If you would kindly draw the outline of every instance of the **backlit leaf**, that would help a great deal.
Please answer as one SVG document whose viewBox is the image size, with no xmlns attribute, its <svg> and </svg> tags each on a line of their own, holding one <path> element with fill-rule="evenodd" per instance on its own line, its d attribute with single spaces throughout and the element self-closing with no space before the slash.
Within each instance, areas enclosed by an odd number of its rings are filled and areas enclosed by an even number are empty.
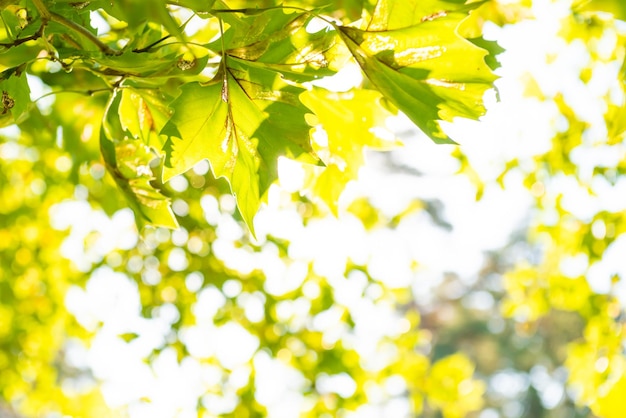
<svg viewBox="0 0 626 418">
<path fill-rule="evenodd" d="M 221 17 L 230 27 L 224 34 L 223 40 L 225 51 L 229 56 L 248 61 L 251 65 L 255 65 L 276 71 L 295 81 L 302 81 L 314 79 L 335 73 L 337 64 L 334 60 L 339 52 L 336 45 L 338 40 L 336 35 L 333 31 L 323 28 L 311 33 L 306 27 L 314 18 L 312 14 L 275 9 L 271 9 L 251 16 L 240 15 L 231 13 L 225 14 Z M 211 43 L 215 50 L 221 47 L 222 38 Z"/>
<path fill-rule="evenodd" d="M 299 158 L 306 162 L 317 163 L 317 158 L 312 154 L 309 139 L 309 127 L 304 117 L 308 110 L 297 97 L 304 90 L 284 84 L 274 72 L 246 66 L 244 62 L 230 58 L 228 68 L 216 77 L 217 81 L 205 86 L 197 83 L 188 84 L 182 88 L 182 93 L 172 104 L 174 114 L 161 133 L 167 137 L 165 149 L 167 155 L 163 174 L 164 182 L 188 170 L 201 160 L 207 159 L 215 176 L 226 178 L 236 199 L 239 209 L 248 226 L 253 230 L 252 220 L 266 191 L 277 176 L 277 158 L 282 155 L 292 158 Z M 264 86 L 272 86 L 276 89 L 268 89 Z"/>
<path fill-rule="evenodd" d="M 626 20 L 626 3 L 620 0 L 575 0 L 572 8 L 577 12 L 601 12 L 612 13 L 617 19 Z"/>
<path fill-rule="evenodd" d="M 22 120 L 27 116 L 27 111 L 32 104 L 30 100 L 30 90 L 25 74 L 19 76 L 14 74 L 12 70 L 8 70 L 0 75 L 0 127 L 6 125 L 13 123 L 17 123 Z"/>
<path fill-rule="evenodd" d="M 451 12 L 463 9 L 467 0 L 378 0 L 372 18 L 367 27 L 367 31 L 386 31 L 405 28 L 427 21 L 434 20 Z"/>
<path fill-rule="evenodd" d="M 307 106 L 312 109 L 321 124 L 319 128 L 327 135 L 327 146 L 318 146 L 318 153 L 323 159 L 327 167 L 320 173 L 315 173 L 313 183 L 313 190 L 315 195 L 320 197 L 329 207 L 333 213 L 337 215 L 339 197 L 348 182 L 357 178 L 359 169 L 364 163 L 364 147 L 380 150 L 386 150 L 398 146 L 399 142 L 395 141 L 391 133 L 385 130 L 385 120 L 392 114 L 383 107 L 380 102 L 382 98 L 379 92 L 372 90 L 355 90 L 344 93 L 334 93 L 319 89 L 315 89 L 302 94 L 302 100 Z"/>
<path fill-rule="evenodd" d="M 405 14 L 404 7 L 391 1 L 388 6 L 398 11 L 388 15 L 388 19 L 382 20 L 375 17 L 369 25 L 376 30 L 362 30 L 349 27 L 337 27 L 340 35 L 373 85 L 430 137 L 437 143 L 447 143 L 454 142 L 441 130 L 440 120 L 450 121 L 457 116 L 476 119 L 484 113 L 483 96 L 496 78 L 484 61 L 487 52 L 461 37 L 457 31 L 458 26 L 467 16 L 469 6 L 450 11 L 442 10 L 428 14 L 445 2 L 423 2 L 414 14 Z"/>
<path fill-rule="evenodd" d="M 154 185 L 155 177 L 153 170 L 158 167 L 159 156 L 140 139 L 134 138 L 132 132 L 135 128 L 127 119 L 125 123 L 128 130 L 124 128 L 119 119 L 119 110 L 122 94 L 115 94 L 110 102 L 106 112 L 100 134 L 100 144 L 106 167 L 132 208 L 139 224 L 147 223 L 157 226 L 161 226 L 169 228 L 177 228 L 178 224 L 172 211 L 169 199 Z M 149 112 L 147 107 L 135 108 L 135 112 Z M 137 128 L 145 128 L 145 122 L 143 127 L 138 123 Z M 125 104 L 127 112 L 129 105 Z"/>
</svg>

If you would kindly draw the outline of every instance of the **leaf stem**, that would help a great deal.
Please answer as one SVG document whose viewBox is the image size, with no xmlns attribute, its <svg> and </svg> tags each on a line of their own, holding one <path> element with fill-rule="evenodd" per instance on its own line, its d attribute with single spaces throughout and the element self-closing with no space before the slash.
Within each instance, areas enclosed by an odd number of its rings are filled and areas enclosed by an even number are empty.
<svg viewBox="0 0 626 418">
<path fill-rule="evenodd" d="M 168 34 L 144 47 L 140 48 L 136 48 L 132 50 L 132 52 L 139 53 L 143 53 L 147 52 L 154 47 L 168 39 L 173 37 L 173 35 L 169 34 Z M 193 15 L 187 19 L 180 27 L 181 31 L 182 31 L 193 17 L 195 15 Z M 181 42 L 184 46 L 190 42 Z"/>
<path fill-rule="evenodd" d="M 44 26 L 47 22 L 51 20 L 51 16 L 50 12 L 43 2 L 42 0 L 32 0 L 41 17 L 43 22 L 44 22 Z"/>
<path fill-rule="evenodd" d="M 138 53 L 142 53 L 147 52 L 152 48 L 170 38 L 174 36 L 168 34 L 144 47 L 140 48 L 133 49 L 132 52 Z"/>
<path fill-rule="evenodd" d="M 221 93 L 221 98 L 223 102 L 228 103 L 229 101 L 228 82 L 227 73 L 226 52 L 224 40 L 224 32 L 222 19 L 218 17 L 220 33 L 220 37 L 222 53 L 222 60 L 220 64 L 222 68 L 223 74 L 223 81 Z"/>
<path fill-rule="evenodd" d="M 0 43 L 0 47 L 4 47 L 9 48 L 18 46 L 29 41 L 38 39 L 42 37 L 45 25 L 42 24 L 38 30 L 33 34 L 29 36 L 22 38 L 15 39 L 13 42 L 7 43 Z"/>
</svg>

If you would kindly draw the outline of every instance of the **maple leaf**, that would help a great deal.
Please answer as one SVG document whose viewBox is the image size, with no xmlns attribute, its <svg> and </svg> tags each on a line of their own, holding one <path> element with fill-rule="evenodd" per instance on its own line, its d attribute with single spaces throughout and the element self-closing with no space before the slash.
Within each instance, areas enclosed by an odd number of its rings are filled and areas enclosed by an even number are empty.
<svg viewBox="0 0 626 418">
<path fill-rule="evenodd" d="M 107 108 L 101 129 L 100 138 L 100 145 L 106 168 L 113 178 L 132 208 L 140 225 L 147 222 L 153 225 L 171 228 L 178 228 L 178 223 L 172 211 L 170 201 L 155 185 L 156 176 L 153 170 L 154 164 L 159 158 L 152 148 L 145 144 L 143 139 L 133 135 L 132 130 L 125 129 L 123 124 L 119 119 L 120 103 L 122 103 L 122 94 L 116 92 L 111 99 Z M 147 106 L 141 109 L 147 120 L 150 110 Z M 131 103 L 125 105 L 127 110 Z M 139 111 L 135 110 L 135 114 Z"/>
<path fill-rule="evenodd" d="M 277 176 L 277 161 L 280 155 L 312 163 L 320 163 L 312 151 L 309 136 L 310 127 L 305 120 L 305 115 L 311 111 L 300 102 L 299 95 L 304 89 L 288 85 L 273 71 L 248 66 L 245 61 L 229 58 L 222 72 L 215 78 L 220 81 L 206 85 L 191 83 L 184 86 L 180 95 L 172 104 L 174 114 L 161 133 L 167 137 L 165 146 L 166 158 L 163 173 L 164 182 L 188 170 L 201 160 L 208 159 L 215 177 L 222 177 L 227 180 L 236 199 L 241 215 L 254 234 L 252 220 L 266 191 Z"/>
<path fill-rule="evenodd" d="M 435 1 L 431 2 L 386 0 L 379 1 L 373 17 L 366 30 L 349 27 L 335 26 L 338 32 L 371 82 L 387 99 L 401 110 L 426 134 L 436 143 L 454 143 L 441 129 L 440 120 L 450 121 L 457 116 L 475 119 L 484 114 L 483 95 L 492 85 L 496 77 L 485 62 L 486 51 L 459 35 L 457 29 L 473 8 L 477 7 L 480 3 L 465 5 L 454 2 Z"/>
</svg>

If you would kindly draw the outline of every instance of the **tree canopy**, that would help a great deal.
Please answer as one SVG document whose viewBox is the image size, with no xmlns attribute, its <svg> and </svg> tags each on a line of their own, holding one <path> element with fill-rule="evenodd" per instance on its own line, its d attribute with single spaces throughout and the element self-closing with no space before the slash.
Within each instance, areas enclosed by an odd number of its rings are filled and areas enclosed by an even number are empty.
<svg viewBox="0 0 626 418">
<path fill-rule="evenodd" d="M 177 222 L 167 198 L 155 184 L 185 173 L 201 160 L 208 159 L 214 177 L 227 179 L 243 219 L 253 231 L 253 218 L 270 185 L 277 177 L 278 158 L 282 156 L 316 165 L 338 165 L 321 159 L 311 143 L 310 131 L 319 124 L 333 136 L 329 151 L 356 172 L 355 164 L 341 150 L 375 144 L 381 140 L 367 133 L 362 144 L 351 135 L 350 125 L 338 121 L 337 115 L 362 115 L 361 105 L 385 107 L 392 113 L 399 109 L 436 142 L 452 143 L 438 123 L 459 116 L 476 118 L 483 114 L 482 97 L 495 78 L 484 59 L 488 52 L 466 38 L 480 36 L 480 25 L 465 18 L 482 3 L 405 1 L 355 2 L 349 5 L 319 7 L 315 2 L 297 2 L 292 5 L 267 2 L 244 2 L 228 4 L 218 1 L 169 3 L 163 2 L 54 2 L 32 1 L 5 6 L 5 41 L 3 45 L 3 88 L 4 124 L 18 122 L 29 114 L 30 97 L 26 74 L 39 75 L 56 92 L 81 78 L 81 93 L 106 93 L 102 123 L 94 123 L 105 165 L 140 220 L 156 226 L 177 227 Z M 358 101 L 331 96 L 322 88 L 305 88 L 305 84 L 337 72 L 352 57 L 370 81 Z M 100 36 L 92 25 L 93 12 L 111 29 Z M 350 177 L 346 170 L 333 169 L 327 175 L 345 183 Z M 374 128 L 375 119 L 363 121 L 362 129 Z M 338 196 L 330 196 L 326 200 L 331 203 Z"/>
<path fill-rule="evenodd" d="M 625 271 L 618 261 L 624 245 L 624 203 L 611 197 L 623 187 L 626 54 L 626 11 L 621 1 L 380 0 L 302 1 L 148 0 L 0 0 L 0 371 L 0 416 L 152 416 L 314 417 L 389 416 L 461 417 L 578 416 L 621 417 L 626 383 Z M 439 176 L 421 173 L 427 167 L 405 162 L 411 140 L 435 144 L 450 181 L 462 183 L 475 204 L 497 189 L 524 188 L 532 211 L 521 234 L 508 236 L 506 245 L 490 250 L 471 273 L 459 272 L 452 259 L 442 271 L 430 269 L 427 254 L 441 232 L 456 228 L 441 201 L 405 187 L 394 199 L 362 190 L 366 149 L 392 151 L 377 160 L 398 182 Z M 486 28 L 506 27 L 532 39 L 533 24 L 553 14 L 549 45 L 533 45 L 540 66 L 516 69 L 526 89 L 518 98 L 543 111 L 548 126 L 534 141 L 486 170 L 471 147 L 459 147 L 463 130 L 480 132 L 489 101 L 497 113 L 512 95 L 505 85 L 507 40 L 485 37 Z M 557 71 L 577 88 L 556 84 L 543 75 Z"/>
</svg>

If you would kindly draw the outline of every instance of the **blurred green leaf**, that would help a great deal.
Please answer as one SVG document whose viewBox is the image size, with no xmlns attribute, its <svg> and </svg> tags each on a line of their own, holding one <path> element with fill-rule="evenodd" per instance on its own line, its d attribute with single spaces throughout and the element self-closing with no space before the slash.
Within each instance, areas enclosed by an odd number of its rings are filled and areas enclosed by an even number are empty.
<svg viewBox="0 0 626 418">
<path fill-rule="evenodd" d="M 0 116 L 5 116 L 12 115 L 11 122 L 4 124 L 18 123 L 26 117 L 28 110 L 32 105 L 30 98 L 30 89 L 28 85 L 27 79 L 25 74 L 17 74 L 17 69 L 4 71 L 0 78 L 0 92 L 1 96 L 0 111 Z"/>
<path fill-rule="evenodd" d="M 119 110 L 122 94 L 116 93 L 111 99 L 106 112 L 100 135 L 100 144 L 106 167 L 118 186 L 124 194 L 135 213 L 140 224 L 144 223 L 171 228 L 178 228 L 178 223 L 172 211 L 170 202 L 155 185 L 155 176 L 153 172 L 158 170 L 160 157 L 140 139 L 136 139 L 129 135 L 119 119 Z M 135 113 L 142 112 L 147 116 L 148 108 L 143 107 L 135 109 Z"/>
</svg>

